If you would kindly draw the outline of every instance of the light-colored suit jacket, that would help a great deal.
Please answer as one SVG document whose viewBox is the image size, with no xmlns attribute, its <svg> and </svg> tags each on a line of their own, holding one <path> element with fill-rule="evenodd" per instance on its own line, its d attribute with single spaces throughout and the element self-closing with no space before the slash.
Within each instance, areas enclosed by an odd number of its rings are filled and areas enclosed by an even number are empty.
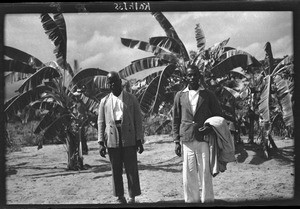
<svg viewBox="0 0 300 209">
<path fill-rule="evenodd" d="M 175 142 L 184 141 L 188 141 L 199 140 L 203 141 L 203 137 L 198 130 L 201 126 L 202 127 L 206 119 L 213 116 L 222 116 L 222 110 L 216 97 L 211 91 L 204 89 L 199 91 L 199 97 L 198 102 L 196 108 L 195 114 L 193 114 L 189 100 L 189 91 L 180 91 L 175 95 L 173 111 L 173 137 Z"/>
<path fill-rule="evenodd" d="M 120 138 L 118 132 L 113 115 L 112 97 L 110 93 L 108 95 L 101 99 L 99 107 L 98 120 L 98 142 L 104 142 L 108 148 L 114 148 L 119 147 L 119 140 L 121 138 L 122 142 L 122 146 L 126 147 L 131 146 L 135 146 L 137 140 L 141 140 L 144 144 L 144 136 L 142 126 L 142 117 L 140 107 L 138 102 L 135 96 L 130 93 L 123 91 L 123 118 L 121 124 L 121 136 Z"/>
</svg>

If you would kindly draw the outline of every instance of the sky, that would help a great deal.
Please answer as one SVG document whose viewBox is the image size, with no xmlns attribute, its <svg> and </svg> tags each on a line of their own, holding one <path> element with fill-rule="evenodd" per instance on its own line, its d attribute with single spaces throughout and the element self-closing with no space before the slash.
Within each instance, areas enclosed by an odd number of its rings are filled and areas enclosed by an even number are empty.
<svg viewBox="0 0 300 209">
<path fill-rule="evenodd" d="M 182 12 L 162 12 L 173 26 L 188 51 L 197 49 L 195 35 L 195 28 L 196 24 L 200 24 L 204 32 L 206 39 L 206 44 L 205 49 L 230 37 L 230 39 L 227 45 L 249 53 L 260 61 L 265 58 L 264 46 L 267 42 L 271 43 L 274 58 L 282 58 L 283 56 L 293 54 L 293 20 L 291 11 L 248 11 L 244 12 L 240 11 L 217 11 L 213 12 L 199 11 L 186 11 Z M 142 51 L 137 49 L 130 49 L 121 44 L 121 38 L 129 38 L 144 41 L 148 41 L 150 37 L 159 36 L 165 36 L 164 31 L 150 12 L 131 12 L 109 13 L 64 13 L 67 31 L 67 61 L 72 67 L 76 58 L 80 68 L 98 68 L 109 71 L 113 70 L 118 71 L 129 65 L 131 61 L 145 57 L 152 56 L 151 53 Z M 44 62 L 55 61 L 54 49 L 54 45 L 45 33 L 41 23 L 40 14 L 6 14 L 4 21 L 4 45 L 16 48 L 32 55 Z"/>
</svg>

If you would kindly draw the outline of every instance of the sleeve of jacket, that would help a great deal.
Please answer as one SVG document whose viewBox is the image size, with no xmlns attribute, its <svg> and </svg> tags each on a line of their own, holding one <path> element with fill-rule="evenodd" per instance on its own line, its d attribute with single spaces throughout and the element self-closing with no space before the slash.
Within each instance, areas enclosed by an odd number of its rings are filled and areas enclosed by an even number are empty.
<svg viewBox="0 0 300 209">
<path fill-rule="evenodd" d="M 106 97 L 102 98 L 104 99 L 101 99 L 99 106 L 98 115 L 98 121 L 97 119 L 98 127 L 98 143 L 100 142 L 104 142 L 105 140 L 104 134 L 105 130 L 105 125 L 106 127 L 105 120 L 105 112 L 104 108 L 105 102 L 104 102 Z"/>
<path fill-rule="evenodd" d="M 134 123 L 136 135 L 136 140 L 141 140 L 142 144 L 144 143 L 144 138 L 143 125 L 142 116 L 141 112 L 140 105 L 137 99 L 133 94 L 132 96 L 134 108 Z"/>
<path fill-rule="evenodd" d="M 216 96 L 213 92 L 210 91 L 210 109 L 211 111 L 213 116 L 219 116 L 223 117 L 223 114 L 222 109 L 218 100 Z"/>
<path fill-rule="evenodd" d="M 173 133 L 173 138 L 174 142 L 180 142 L 180 135 L 179 130 L 180 132 L 181 115 L 180 95 L 180 92 L 177 92 L 176 96 L 175 94 L 173 109 L 173 121 L 172 125 Z"/>
</svg>

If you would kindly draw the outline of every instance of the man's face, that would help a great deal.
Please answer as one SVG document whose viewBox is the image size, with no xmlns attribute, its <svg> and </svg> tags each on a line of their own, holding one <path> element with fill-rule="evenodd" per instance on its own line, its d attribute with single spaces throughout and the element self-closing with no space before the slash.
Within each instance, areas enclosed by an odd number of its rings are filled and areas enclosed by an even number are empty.
<svg viewBox="0 0 300 209">
<path fill-rule="evenodd" d="M 112 77 L 108 77 L 108 85 L 110 89 L 113 93 L 118 92 L 122 89 L 121 82 L 120 78 L 116 76 L 110 76 Z"/>
<path fill-rule="evenodd" d="M 187 75 L 186 77 L 190 88 L 194 90 L 198 89 L 199 85 L 200 74 L 198 70 L 193 68 L 188 68 L 187 71 Z"/>
</svg>

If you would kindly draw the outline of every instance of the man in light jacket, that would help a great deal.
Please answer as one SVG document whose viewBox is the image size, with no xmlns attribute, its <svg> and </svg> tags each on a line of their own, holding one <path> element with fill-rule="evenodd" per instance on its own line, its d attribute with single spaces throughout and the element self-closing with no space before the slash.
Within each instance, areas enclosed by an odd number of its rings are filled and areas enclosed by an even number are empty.
<svg viewBox="0 0 300 209">
<path fill-rule="evenodd" d="M 210 91 L 203 88 L 200 84 L 200 74 L 199 69 L 195 66 L 189 66 L 187 69 L 187 75 L 186 75 L 188 86 L 182 91 L 180 91 L 175 95 L 173 111 L 173 134 L 175 145 L 175 153 L 179 156 L 181 156 L 181 146 L 180 142 L 182 143 L 183 153 L 183 180 L 184 200 L 188 203 L 196 203 L 200 202 L 204 203 L 213 202 L 214 200 L 212 177 L 209 166 L 209 147 L 207 142 L 203 138 L 203 134 L 199 132 L 199 130 L 207 119 L 213 116 L 222 115 L 222 111 L 215 95 Z M 199 191 L 201 187 L 202 192 Z"/>
<path fill-rule="evenodd" d="M 112 171 L 113 185 L 113 194 L 117 197 L 117 202 L 120 203 L 135 203 L 135 197 L 141 194 L 138 170 L 137 157 L 137 151 L 141 154 L 144 150 L 143 145 L 144 141 L 144 137 L 142 129 L 142 118 L 139 104 L 135 96 L 127 92 L 122 90 L 122 82 L 117 72 L 112 71 L 107 74 L 107 81 L 111 91 L 111 93 L 106 96 L 100 101 L 98 119 L 98 142 L 100 146 L 99 151 L 101 156 L 105 157 L 107 148 Z M 124 165 L 128 182 L 128 188 L 129 198 L 128 202 L 124 196 L 124 190 L 122 174 L 123 174 L 123 165 Z"/>
</svg>

